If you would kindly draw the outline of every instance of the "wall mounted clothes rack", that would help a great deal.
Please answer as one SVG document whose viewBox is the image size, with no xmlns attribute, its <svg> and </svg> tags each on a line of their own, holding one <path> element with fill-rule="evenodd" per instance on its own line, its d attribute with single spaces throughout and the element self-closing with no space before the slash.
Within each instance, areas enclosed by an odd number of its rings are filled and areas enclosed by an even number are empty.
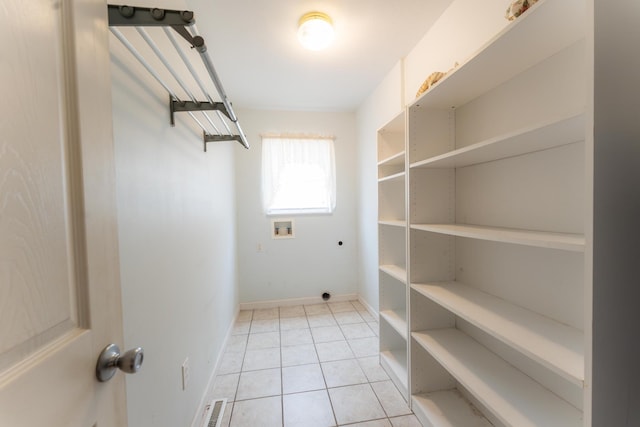
<svg viewBox="0 0 640 427">
<path fill-rule="evenodd" d="M 209 142 L 228 141 L 236 141 L 249 149 L 249 144 L 240 126 L 238 119 L 226 94 L 208 53 L 203 37 L 196 35 L 194 13 L 190 11 L 184 11 L 116 5 L 108 5 L 108 15 L 110 31 L 169 94 L 170 124 L 175 125 L 174 113 L 187 112 L 203 131 L 204 152 Z M 206 101 L 199 100 L 181 76 L 174 63 L 158 45 L 144 27 L 153 27 L 161 29 L 178 56 L 204 96 Z M 149 50 L 178 85 L 181 90 L 180 94 L 166 83 L 165 77 L 129 40 L 117 27 L 134 27 L 139 36 L 146 44 Z M 213 88 L 204 82 L 193 63 L 192 53 L 183 49 L 175 38 L 175 32 L 190 44 L 191 51 L 197 52 L 211 81 Z M 216 102 L 211 95 L 214 87 L 220 100 Z M 193 113 L 197 113 L 206 119 L 207 126 Z M 192 32 L 186 27 L 191 27 Z"/>
</svg>

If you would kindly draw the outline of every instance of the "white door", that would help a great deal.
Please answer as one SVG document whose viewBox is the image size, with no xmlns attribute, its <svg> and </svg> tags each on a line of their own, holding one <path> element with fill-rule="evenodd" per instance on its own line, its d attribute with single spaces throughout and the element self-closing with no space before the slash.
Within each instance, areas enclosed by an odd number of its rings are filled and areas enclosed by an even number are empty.
<svg viewBox="0 0 640 427">
<path fill-rule="evenodd" d="M 0 427 L 89 427 L 93 426 L 118 427 L 126 425 L 123 373 L 118 373 L 110 382 L 100 383 L 95 380 L 95 365 L 101 349 L 111 342 L 122 344 L 122 324 L 117 243 L 106 6 L 103 0 L 2 0 L 0 7 L 0 165 Z"/>
</svg>

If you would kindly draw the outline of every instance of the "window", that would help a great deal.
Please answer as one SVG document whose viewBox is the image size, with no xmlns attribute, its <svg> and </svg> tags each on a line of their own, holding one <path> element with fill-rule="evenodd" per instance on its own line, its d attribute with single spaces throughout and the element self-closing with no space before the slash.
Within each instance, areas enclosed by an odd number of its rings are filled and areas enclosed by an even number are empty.
<svg viewBox="0 0 640 427">
<path fill-rule="evenodd" d="M 262 137 L 262 187 L 264 208 L 267 215 L 290 214 L 332 213 L 335 208 L 336 190 L 334 144 L 333 138 L 327 138 Z"/>
</svg>

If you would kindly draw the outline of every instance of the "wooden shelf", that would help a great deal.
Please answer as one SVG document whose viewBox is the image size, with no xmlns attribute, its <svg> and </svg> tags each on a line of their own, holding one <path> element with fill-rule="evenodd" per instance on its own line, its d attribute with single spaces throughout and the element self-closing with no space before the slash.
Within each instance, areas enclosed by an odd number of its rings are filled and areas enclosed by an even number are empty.
<svg viewBox="0 0 640 427">
<path fill-rule="evenodd" d="M 379 180 L 377 181 L 380 183 L 387 181 L 397 180 L 402 179 L 405 177 L 405 172 L 404 171 L 397 173 L 377 179 Z"/>
<path fill-rule="evenodd" d="M 458 224 L 412 224 L 411 228 L 417 230 L 462 237 L 484 240 L 529 246 L 577 252 L 584 252 L 585 246 L 585 240 L 583 235 L 566 233 L 543 232 L 515 229 Z"/>
<path fill-rule="evenodd" d="M 472 394 L 504 424 L 521 427 L 534 426 L 560 426 L 567 427 L 582 425 L 582 413 L 577 409 L 555 395 L 463 333 L 453 328 L 412 333 L 412 337 L 428 352 L 466 389 Z"/>
<path fill-rule="evenodd" d="M 514 132 L 493 138 L 437 156 L 414 163 L 409 167 L 413 168 L 457 168 L 516 156 L 557 147 L 584 140 L 585 130 L 585 118 L 583 114 L 569 116 L 556 120 L 524 128 Z"/>
<path fill-rule="evenodd" d="M 406 273 L 406 269 L 404 267 L 393 265 L 382 265 L 378 268 L 383 272 L 406 285 L 407 281 Z"/>
<path fill-rule="evenodd" d="M 491 423 L 474 408 L 456 389 L 420 394 L 412 396 L 412 410 L 423 425 L 438 427 L 491 427 Z"/>
<path fill-rule="evenodd" d="M 377 222 L 380 226 L 381 225 L 396 227 L 406 227 L 406 221 L 404 220 L 381 220 Z"/>
<path fill-rule="evenodd" d="M 407 356 L 406 350 L 389 350 L 380 352 L 380 363 L 395 384 L 406 399 L 408 399 L 408 391 Z"/>
<path fill-rule="evenodd" d="M 383 310 L 379 312 L 380 318 L 387 322 L 406 342 L 407 339 L 407 319 L 405 311 L 395 310 Z"/>
<path fill-rule="evenodd" d="M 404 150 L 400 152 L 383 159 L 378 162 L 378 166 L 395 166 L 404 165 L 405 158 L 405 151 Z"/>
<path fill-rule="evenodd" d="M 585 19 L 583 2 L 579 0 L 541 0 L 515 21 L 507 26 L 468 60 L 446 76 L 415 101 L 412 106 L 434 108 L 449 108 L 463 105 L 565 48 L 584 38 L 585 34 L 584 25 Z"/>
<path fill-rule="evenodd" d="M 455 282 L 420 284 L 413 284 L 411 288 L 496 338 L 500 340 L 582 388 L 584 380 L 584 336 L 581 331 L 512 304 L 506 301 L 463 284 Z"/>
</svg>

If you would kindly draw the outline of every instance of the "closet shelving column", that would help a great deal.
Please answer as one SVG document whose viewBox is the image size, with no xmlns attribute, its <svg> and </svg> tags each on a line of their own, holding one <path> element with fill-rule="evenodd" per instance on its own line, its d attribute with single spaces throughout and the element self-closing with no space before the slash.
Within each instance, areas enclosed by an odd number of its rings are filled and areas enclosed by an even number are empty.
<svg viewBox="0 0 640 427">
<path fill-rule="evenodd" d="M 379 263 L 380 362 L 408 401 L 408 364 L 407 343 L 408 337 L 407 314 L 407 302 L 408 294 L 406 260 L 406 236 L 407 232 L 405 187 L 406 182 L 405 125 L 405 115 L 403 111 L 378 131 L 378 191 Z"/>
<path fill-rule="evenodd" d="M 586 99 L 584 2 L 580 0 L 542 0 L 500 33 L 481 50 L 407 108 L 408 249 L 411 407 L 424 425 L 486 426 L 491 425 L 536 426 L 582 426 L 582 407 L 588 398 L 584 331 L 590 319 L 585 318 L 585 254 L 585 181 L 589 173 L 584 164 L 586 121 L 584 111 Z"/>
</svg>

